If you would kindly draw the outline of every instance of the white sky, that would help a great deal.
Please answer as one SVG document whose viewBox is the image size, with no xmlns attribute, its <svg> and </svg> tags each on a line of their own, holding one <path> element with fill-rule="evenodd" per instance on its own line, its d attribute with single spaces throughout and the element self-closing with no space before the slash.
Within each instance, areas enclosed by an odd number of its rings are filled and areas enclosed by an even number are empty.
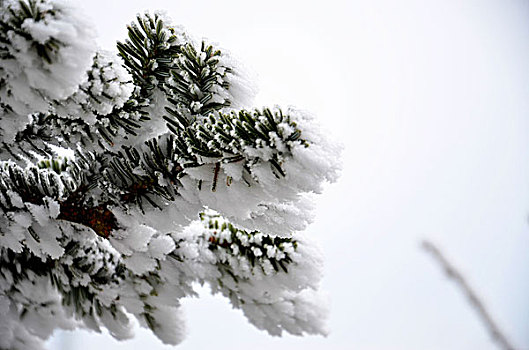
<svg viewBox="0 0 529 350">
<path fill-rule="evenodd" d="M 484 329 L 458 289 L 446 279 L 439 267 L 419 247 L 420 240 L 427 237 L 437 243 L 483 298 L 502 329 L 520 349 L 529 347 L 529 163 L 529 4 L 525 1 L 433 1 L 278 1 L 133 1 L 93 0 L 83 4 L 96 26 L 102 47 L 113 50 L 115 41 L 125 39 L 125 25 L 144 9 L 165 9 L 176 24 L 183 24 L 196 38 L 206 37 L 232 52 L 259 77 L 260 92 L 255 105 L 291 104 L 316 112 L 323 125 L 345 145 L 343 174 L 339 182 L 331 186 L 319 197 L 317 219 L 307 232 L 320 242 L 326 256 L 326 276 L 322 287 L 328 291 L 332 306 L 330 337 L 274 338 L 253 328 L 238 311 L 234 310 L 221 298 L 207 296 L 185 302 L 189 335 L 179 349 L 294 349 L 495 349 Z M 144 330 L 134 340 L 118 343 L 108 336 L 83 333 L 65 334 L 50 341 L 51 349 L 169 349 Z"/>
</svg>

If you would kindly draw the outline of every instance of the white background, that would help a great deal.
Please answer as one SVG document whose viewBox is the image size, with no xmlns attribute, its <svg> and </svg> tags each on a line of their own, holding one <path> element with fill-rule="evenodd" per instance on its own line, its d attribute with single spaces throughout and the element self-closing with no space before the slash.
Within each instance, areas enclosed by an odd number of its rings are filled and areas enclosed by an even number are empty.
<svg viewBox="0 0 529 350">
<path fill-rule="evenodd" d="M 206 37 L 231 51 L 258 76 L 260 91 L 255 106 L 292 104 L 314 112 L 332 136 L 344 144 L 342 177 L 318 198 L 317 218 L 307 233 L 320 242 L 326 256 L 326 276 L 322 284 L 332 303 L 329 337 L 293 337 L 273 338 L 251 327 L 239 311 L 232 310 L 224 299 L 210 296 L 205 289 L 201 298 L 183 302 L 188 317 L 188 337 L 177 349 L 490 349 L 495 348 L 479 319 L 462 294 L 418 244 L 425 238 L 435 241 L 479 293 L 495 319 L 517 348 L 529 350 L 529 3 L 525 1 L 410 1 L 231 1 L 92 1 L 82 4 L 98 31 L 102 48 L 114 50 L 114 41 L 126 39 L 125 25 L 145 9 L 165 9 L 176 24 L 182 24 L 197 38 Z M 170 349 L 146 331 L 139 331 L 134 341 L 118 342 L 108 336 L 78 331 L 60 333 L 49 342 L 50 349 Z"/>
</svg>

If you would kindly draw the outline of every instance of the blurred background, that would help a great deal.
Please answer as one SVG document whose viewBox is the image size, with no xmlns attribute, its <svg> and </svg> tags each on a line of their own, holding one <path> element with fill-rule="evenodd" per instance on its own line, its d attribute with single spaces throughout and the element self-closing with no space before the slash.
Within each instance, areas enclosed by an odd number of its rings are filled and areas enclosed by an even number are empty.
<svg viewBox="0 0 529 350">
<path fill-rule="evenodd" d="M 322 286 L 331 300 L 330 335 L 326 338 L 313 336 L 273 338 L 253 327 L 221 297 L 211 297 L 207 289 L 201 289 L 201 298 L 183 301 L 187 317 L 188 338 L 176 349 L 327 349 L 497 349 L 486 329 L 460 288 L 447 277 L 438 263 L 419 245 L 425 238 L 436 244 L 482 299 L 493 318 L 517 349 L 529 349 L 529 2 L 520 0 L 340 1 L 247 1 L 93 0 L 86 2 L 75 0 L 92 20 L 103 48 L 115 51 L 115 42 L 126 38 L 126 25 L 145 9 L 166 11 L 175 24 L 182 24 L 198 39 L 205 37 L 232 52 L 256 76 L 260 91 L 254 106 L 294 105 L 314 112 L 330 135 L 344 145 L 342 177 L 318 197 L 316 220 L 305 233 L 319 242 L 326 257 L 326 274 Z M 138 329 L 135 339 L 119 343 L 106 334 L 83 332 L 57 332 L 48 343 L 49 349 L 169 349 L 147 331 Z"/>
</svg>

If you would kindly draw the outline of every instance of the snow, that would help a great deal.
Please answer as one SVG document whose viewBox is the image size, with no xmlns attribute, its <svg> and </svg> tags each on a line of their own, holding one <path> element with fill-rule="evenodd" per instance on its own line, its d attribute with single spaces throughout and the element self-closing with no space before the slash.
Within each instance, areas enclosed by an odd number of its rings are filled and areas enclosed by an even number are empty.
<svg viewBox="0 0 529 350">
<path fill-rule="evenodd" d="M 169 96 L 184 102 L 172 79 L 150 91 L 142 108 L 150 120 L 141 124 L 136 136 L 117 124 L 124 119 L 139 122 L 140 110 L 129 113 L 124 110 L 125 103 L 139 103 L 139 90 L 116 54 L 95 49 L 91 27 L 68 2 L 40 0 L 35 4 L 42 18 L 25 18 L 21 27 L 4 32 L 6 42 L 0 48 L 9 53 L 0 59 L 1 87 L 1 141 L 11 144 L 28 125 L 33 128 L 38 115 L 50 117 L 51 122 L 40 129 L 56 153 L 61 153 L 60 145 L 76 151 L 65 169 L 39 168 L 31 164 L 31 154 L 24 158 L 29 164 L 24 168 L 13 160 L 0 163 L 0 262 L 0 346 L 7 348 L 36 349 L 57 329 L 85 328 L 99 332 L 104 328 L 117 340 L 132 338 L 134 321 L 151 330 L 162 342 L 173 345 L 182 341 L 186 332 L 180 305 L 181 298 L 196 296 L 195 284 L 208 284 L 214 293 L 222 294 L 257 327 L 271 334 L 326 334 L 326 306 L 318 295 L 323 260 L 316 247 L 300 233 L 312 219 L 312 194 L 321 191 L 322 183 L 336 180 L 340 161 L 339 149 L 328 142 L 310 116 L 304 111 L 274 107 L 270 116 L 279 128 L 265 136 L 266 109 L 240 112 L 235 110 L 251 103 L 255 89 L 238 62 L 225 50 L 206 63 L 207 56 L 182 28 L 164 29 L 164 34 L 175 33 L 178 37 L 177 43 L 198 52 L 199 65 L 219 61 L 201 71 L 214 77 L 208 91 L 193 82 L 188 91 L 202 99 L 209 92 L 212 102 L 230 105 L 207 115 L 195 114 L 208 104 L 196 101 L 176 106 L 191 122 L 190 132 L 200 139 L 220 126 L 222 118 L 231 118 L 245 128 L 254 128 L 240 116 L 253 118 L 262 138 L 243 140 L 229 123 L 222 127 L 233 140 L 207 140 L 211 149 L 222 144 L 228 151 L 220 158 L 194 154 L 192 142 L 187 140 L 191 153 L 176 156 L 158 167 L 174 167 L 187 156 L 197 160 L 198 167 L 179 167 L 178 174 L 170 178 L 158 168 L 153 170 L 148 163 L 148 140 L 159 139 L 162 147 L 171 133 L 164 118 Z M 112 158 L 131 149 L 144 152 L 125 178 L 110 166 Z M 147 198 L 140 207 L 124 196 L 148 187 L 151 174 L 154 183 L 175 196 L 173 200 L 149 192 L 137 194 L 138 199 Z M 182 53 L 173 68 L 183 70 L 182 77 L 191 81 Z M 2 9 L 22 10 L 17 1 L 0 2 Z M 0 21 L 7 23 L 14 21 L 9 11 L 2 11 Z M 35 47 L 50 46 L 49 61 Z M 101 225 L 112 225 L 109 237 L 102 237 Z M 111 134 L 112 142 L 101 140 L 104 130 Z M 72 206 L 71 199 L 80 211 L 65 215 Z M 240 163 L 230 161 L 234 154 L 241 159 Z M 84 135 L 89 129 L 96 137 Z"/>
<path fill-rule="evenodd" d="M 12 141 L 13 130 L 22 130 L 27 119 L 23 117 L 32 112 L 46 112 L 49 100 L 63 100 L 70 96 L 77 91 L 79 84 L 86 80 L 86 72 L 91 65 L 95 47 L 94 34 L 90 26 L 76 8 L 67 2 L 61 1 L 52 4 L 46 1 L 36 1 L 36 8 L 41 11 L 45 11 L 48 7 L 53 7 L 54 11 L 48 11 L 38 22 L 29 17 L 24 20 L 19 32 L 10 29 L 4 34 L 8 40 L 4 47 L 12 57 L 0 60 L 0 70 L 7 79 L 7 84 L 0 89 L 0 99 L 12 108 L 14 113 L 2 115 L 2 129 L 9 125 L 9 129 L 3 132 L 6 141 Z M 49 44 L 59 43 L 50 56 L 51 61 L 47 62 L 38 55 L 36 48 L 39 44 Z M 16 11 L 20 11 L 19 1 L 5 1 L 1 5 Z M 0 21 L 9 23 L 13 20 L 10 11 L 2 11 Z"/>
</svg>

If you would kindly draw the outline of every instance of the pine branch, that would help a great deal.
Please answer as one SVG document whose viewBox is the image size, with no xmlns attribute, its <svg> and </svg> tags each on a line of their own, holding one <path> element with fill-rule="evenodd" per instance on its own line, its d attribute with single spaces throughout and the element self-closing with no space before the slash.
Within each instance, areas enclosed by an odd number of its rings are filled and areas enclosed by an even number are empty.
<svg viewBox="0 0 529 350">
<path fill-rule="evenodd" d="M 208 211 L 200 215 L 203 224 L 191 225 L 174 251 L 169 255 L 176 266 L 181 266 L 180 271 L 208 271 L 208 274 L 199 274 L 198 282 L 210 284 L 213 293 L 220 293 L 228 298 L 235 308 L 240 308 L 248 319 L 257 327 L 266 331 L 272 335 L 280 335 L 285 331 L 295 335 L 325 333 L 324 321 L 326 317 L 322 311 L 324 301 L 314 297 L 312 288 L 316 288 L 319 272 L 319 259 L 317 255 L 311 254 L 306 255 L 311 249 L 310 244 L 296 237 L 276 237 L 258 232 L 251 232 L 237 228 L 216 213 Z M 196 250 L 200 252 L 206 250 L 212 253 L 202 253 L 194 257 L 189 256 L 189 251 Z M 196 274 L 189 277 L 196 278 Z"/>
<path fill-rule="evenodd" d="M 286 176 L 280 164 L 289 156 L 291 148 L 296 144 L 307 147 L 309 143 L 301 138 L 301 132 L 289 115 L 284 115 L 280 109 L 272 110 L 266 108 L 262 110 L 222 112 L 211 112 L 208 117 L 198 116 L 191 124 L 185 125 L 180 121 L 185 118 L 175 113 L 173 118 L 166 116 L 168 127 L 177 137 L 176 147 L 185 167 L 195 167 L 213 161 L 223 163 L 242 162 L 244 168 L 251 172 L 252 165 L 263 162 L 269 162 L 272 169 L 277 177 Z"/>
<path fill-rule="evenodd" d="M 38 22 L 43 21 L 50 16 L 52 17 L 57 15 L 57 9 L 44 9 L 42 5 L 44 1 L 36 0 L 20 0 L 17 7 L 10 7 L 8 11 L 10 15 L 3 17 L 6 19 L 0 21 L 1 34 L 5 34 L 11 32 L 24 38 L 31 42 L 31 50 L 35 51 L 46 63 L 51 64 L 57 59 L 57 53 L 60 47 L 64 45 L 58 39 L 51 37 L 44 42 L 39 42 L 33 39 L 30 33 L 25 30 L 22 24 L 28 19 Z M 0 34 L 0 42 L 7 46 L 10 40 Z M 10 51 L 5 48 L 3 58 L 14 58 L 8 52 Z"/>
<path fill-rule="evenodd" d="M 84 327 L 97 330 L 104 325 L 118 340 L 131 336 L 128 315 L 134 316 L 166 343 L 175 344 L 183 339 L 179 320 L 175 315 L 182 297 L 194 295 L 193 282 L 209 282 L 215 290 L 228 296 L 256 326 L 276 335 L 288 330 L 291 334 L 324 333 L 322 313 L 310 291 L 317 288 L 319 258 L 305 259 L 307 243 L 289 233 L 303 229 L 308 220 L 303 193 L 319 191 L 320 182 L 335 179 L 336 167 L 322 136 L 313 130 L 308 115 L 292 109 L 232 110 L 243 104 L 244 89 L 228 54 L 204 42 L 197 46 L 181 29 L 171 26 L 160 14 L 139 16 L 128 28 L 128 39 L 118 44 L 119 58 L 93 49 L 90 29 L 67 3 L 48 0 L 0 0 L 0 103 L 0 156 L 8 161 L 0 162 L 0 263 L 9 267 L 0 269 L 0 297 L 7 296 L 10 313 L 0 320 L 0 328 L 17 332 L 8 346 L 15 348 L 34 345 L 35 339 L 47 337 L 58 324 L 71 325 L 74 319 L 82 320 Z M 207 226 L 189 235 L 181 231 L 196 227 L 190 222 L 206 208 L 216 209 L 228 219 L 207 212 L 200 216 Z M 57 157 L 55 146 L 76 150 L 72 159 Z M 29 323 L 36 318 L 40 324 L 52 324 L 49 330 L 39 332 Z M 70 36 L 55 35 L 57 28 L 71 28 Z M 269 235 L 255 231 L 264 227 Z M 39 287 L 38 297 L 31 292 Z"/>
<path fill-rule="evenodd" d="M 237 228 L 224 218 L 217 214 L 209 212 L 204 212 L 200 214 L 200 218 L 204 223 L 207 229 L 205 238 L 208 241 L 210 250 L 219 257 L 219 264 L 224 267 L 225 271 L 236 281 L 244 276 L 239 276 L 231 270 L 228 257 L 237 257 L 237 259 L 246 259 L 249 263 L 251 269 L 257 268 L 261 270 L 263 274 L 268 275 L 282 271 L 288 274 L 288 265 L 293 262 L 291 254 L 297 249 L 298 242 L 291 237 L 285 237 L 271 236 L 255 231 L 248 231 Z"/>
<path fill-rule="evenodd" d="M 182 34 L 177 32 L 174 28 L 166 26 L 162 18 L 157 14 L 153 16 L 146 14 L 142 16 L 137 15 L 137 24 L 133 23 L 127 26 L 129 38 L 123 43 L 118 41 L 117 46 L 120 55 L 124 61 L 126 67 L 134 79 L 135 84 L 141 88 L 141 96 L 146 97 L 150 96 L 153 89 L 158 86 L 162 87 L 164 82 L 170 75 L 170 71 L 174 66 L 173 61 L 180 51 L 180 46 L 183 39 Z"/>
<path fill-rule="evenodd" d="M 226 74 L 231 72 L 231 68 L 220 63 L 222 56 L 221 51 L 214 48 L 203 41 L 199 49 L 195 48 L 192 44 L 188 43 L 182 46 L 180 53 L 177 57 L 177 63 L 175 68 L 171 70 L 172 78 L 168 82 L 168 90 L 170 94 L 168 100 L 174 107 L 173 109 L 166 107 L 166 110 L 172 115 L 178 117 L 180 122 L 184 127 L 188 125 L 189 121 L 184 121 L 185 119 L 181 117 L 182 113 L 187 113 L 202 115 L 206 115 L 211 112 L 219 110 L 230 105 L 230 101 L 222 91 L 229 89 L 229 84 L 226 80 Z"/>
<path fill-rule="evenodd" d="M 13 196 L 18 195 L 23 202 L 38 205 L 44 205 L 47 198 L 57 201 L 60 209 L 56 219 L 82 224 L 92 229 L 99 235 L 103 237 L 109 237 L 110 231 L 118 228 L 115 217 L 106 205 L 89 206 L 85 197 L 94 180 L 87 175 L 87 168 L 83 169 L 77 164 L 65 161 L 50 160 L 41 162 L 38 167 L 31 167 L 24 169 L 13 163 L 3 162 L 0 174 L 0 194 L 1 210 L 7 215 L 12 212 L 21 211 L 20 205 L 13 203 Z"/>
</svg>

